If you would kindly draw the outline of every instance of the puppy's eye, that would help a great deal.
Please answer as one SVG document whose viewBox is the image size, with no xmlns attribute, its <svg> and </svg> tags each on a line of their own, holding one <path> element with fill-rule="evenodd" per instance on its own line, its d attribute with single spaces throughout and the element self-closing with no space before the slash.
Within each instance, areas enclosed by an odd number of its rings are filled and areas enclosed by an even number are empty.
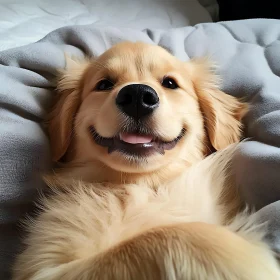
<svg viewBox="0 0 280 280">
<path fill-rule="evenodd" d="M 104 91 L 112 89 L 114 85 L 112 82 L 107 79 L 105 79 L 100 81 L 99 80 L 98 84 L 97 84 L 95 89 L 99 91 Z"/>
<path fill-rule="evenodd" d="M 175 80 L 169 77 L 165 77 L 164 79 L 163 77 L 162 85 L 163 87 L 171 89 L 175 89 L 178 88 L 178 85 Z"/>
</svg>

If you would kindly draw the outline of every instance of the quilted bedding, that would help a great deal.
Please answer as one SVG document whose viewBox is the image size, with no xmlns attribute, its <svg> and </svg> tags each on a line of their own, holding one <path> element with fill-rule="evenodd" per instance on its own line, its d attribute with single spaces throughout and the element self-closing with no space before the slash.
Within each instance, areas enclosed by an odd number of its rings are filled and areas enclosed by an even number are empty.
<svg viewBox="0 0 280 280">
<path fill-rule="evenodd" d="M 245 121 L 247 135 L 251 140 L 241 144 L 235 159 L 236 180 L 241 193 L 248 203 L 261 210 L 257 213 L 261 219 L 269 222 L 267 239 L 276 251 L 280 252 L 280 220 L 279 215 L 280 201 L 280 77 L 280 20 L 257 20 L 222 23 L 209 23 L 199 24 L 193 27 L 184 27 L 165 30 L 148 29 L 144 31 L 112 27 L 98 28 L 94 25 L 65 27 L 52 32 L 39 42 L 22 47 L 0 52 L 0 205 L 0 275 L 3 280 L 9 279 L 9 269 L 15 254 L 20 248 L 19 238 L 21 233 L 15 224 L 29 209 L 38 189 L 44 187 L 39 175 L 50 166 L 48 139 L 40 124 L 48 109 L 53 96 L 53 80 L 57 69 L 65 66 L 64 51 L 77 56 L 90 55 L 99 55 L 112 45 L 123 40 L 137 40 L 162 45 L 183 61 L 196 56 L 210 55 L 220 66 L 218 70 L 223 79 L 223 88 L 227 93 L 240 97 L 244 97 L 253 104 Z"/>
</svg>

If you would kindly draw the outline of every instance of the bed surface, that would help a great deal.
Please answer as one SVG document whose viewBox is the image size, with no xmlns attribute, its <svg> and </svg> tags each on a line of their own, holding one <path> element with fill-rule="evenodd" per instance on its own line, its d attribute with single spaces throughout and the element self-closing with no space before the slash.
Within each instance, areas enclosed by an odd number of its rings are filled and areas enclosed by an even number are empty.
<svg viewBox="0 0 280 280">
<path fill-rule="evenodd" d="M 213 0 L 200 0 L 204 7 L 196 0 L 125 0 L 25 0 L 0 0 L 0 51 L 34 42 L 42 38 L 50 32 L 61 27 L 71 25 L 85 25 L 94 23 L 97 26 L 105 26 L 126 27 L 139 29 L 152 28 L 167 28 L 189 26 L 199 23 L 212 21 L 209 12 L 217 13 L 214 9 L 216 6 L 212 4 Z"/>
</svg>

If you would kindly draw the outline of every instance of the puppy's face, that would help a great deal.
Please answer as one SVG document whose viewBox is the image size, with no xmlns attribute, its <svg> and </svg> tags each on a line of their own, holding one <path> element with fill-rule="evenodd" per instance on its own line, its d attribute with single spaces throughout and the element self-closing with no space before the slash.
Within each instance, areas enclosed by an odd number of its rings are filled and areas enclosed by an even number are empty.
<svg viewBox="0 0 280 280">
<path fill-rule="evenodd" d="M 113 47 L 94 61 L 77 62 L 68 60 L 68 69 L 64 72 L 58 85 L 59 100 L 51 116 L 49 128 L 54 159 L 59 160 L 66 154 L 65 159 L 83 163 L 91 161 L 97 161 L 117 171 L 133 173 L 138 172 L 150 172 L 172 163 L 181 162 L 191 164 L 202 158 L 207 144 L 217 149 L 223 148 L 229 144 L 238 140 L 239 136 L 240 119 L 244 110 L 244 106 L 232 97 L 220 92 L 217 88 L 214 77 L 208 70 L 206 62 L 202 61 L 184 63 L 178 60 L 160 47 L 138 43 L 122 43 Z"/>
</svg>

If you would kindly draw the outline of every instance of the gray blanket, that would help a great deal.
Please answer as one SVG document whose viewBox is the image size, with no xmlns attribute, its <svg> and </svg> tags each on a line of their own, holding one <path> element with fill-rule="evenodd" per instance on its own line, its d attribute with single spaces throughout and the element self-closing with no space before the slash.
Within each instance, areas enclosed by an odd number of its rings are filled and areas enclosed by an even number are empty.
<svg viewBox="0 0 280 280">
<path fill-rule="evenodd" d="M 97 29 L 93 26 L 66 27 L 53 32 L 39 42 L 19 48 L 8 50 L 0 53 L 0 178 L 0 270 L 1 280 L 9 279 L 9 270 L 15 254 L 20 248 L 21 229 L 17 225 L 18 220 L 29 210 L 38 190 L 44 186 L 39 175 L 51 165 L 50 160 L 48 139 L 40 124 L 48 109 L 53 96 L 53 79 L 56 73 L 56 69 L 64 66 L 64 52 L 80 56 L 87 55 L 99 55 L 115 43 L 124 40 L 137 40 L 162 45 L 183 61 L 198 56 L 209 55 L 220 65 L 219 72 L 223 78 L 223 88 L 227 93 L 240 97 L 246 97 L 253 105 L 245 121 L 247 136 L 252 137 L 251 141 L 242 144 L 235 159 L 236 179 L 242 194 L 248 203 L 259 209 L 263 208 L 259 213 L 261 219 L 270 221 L 268 238 L 276 250 L 280 247 L 279 235 L 280 223 L 278 216 L 280 209 L 280 187 L 280 21 L 260 19 L 236 22 L 200 24 L 196 26 L 169 30 L 146 30 L 142 32 L 126 29 L 107 28 Z"/>
</svg>

